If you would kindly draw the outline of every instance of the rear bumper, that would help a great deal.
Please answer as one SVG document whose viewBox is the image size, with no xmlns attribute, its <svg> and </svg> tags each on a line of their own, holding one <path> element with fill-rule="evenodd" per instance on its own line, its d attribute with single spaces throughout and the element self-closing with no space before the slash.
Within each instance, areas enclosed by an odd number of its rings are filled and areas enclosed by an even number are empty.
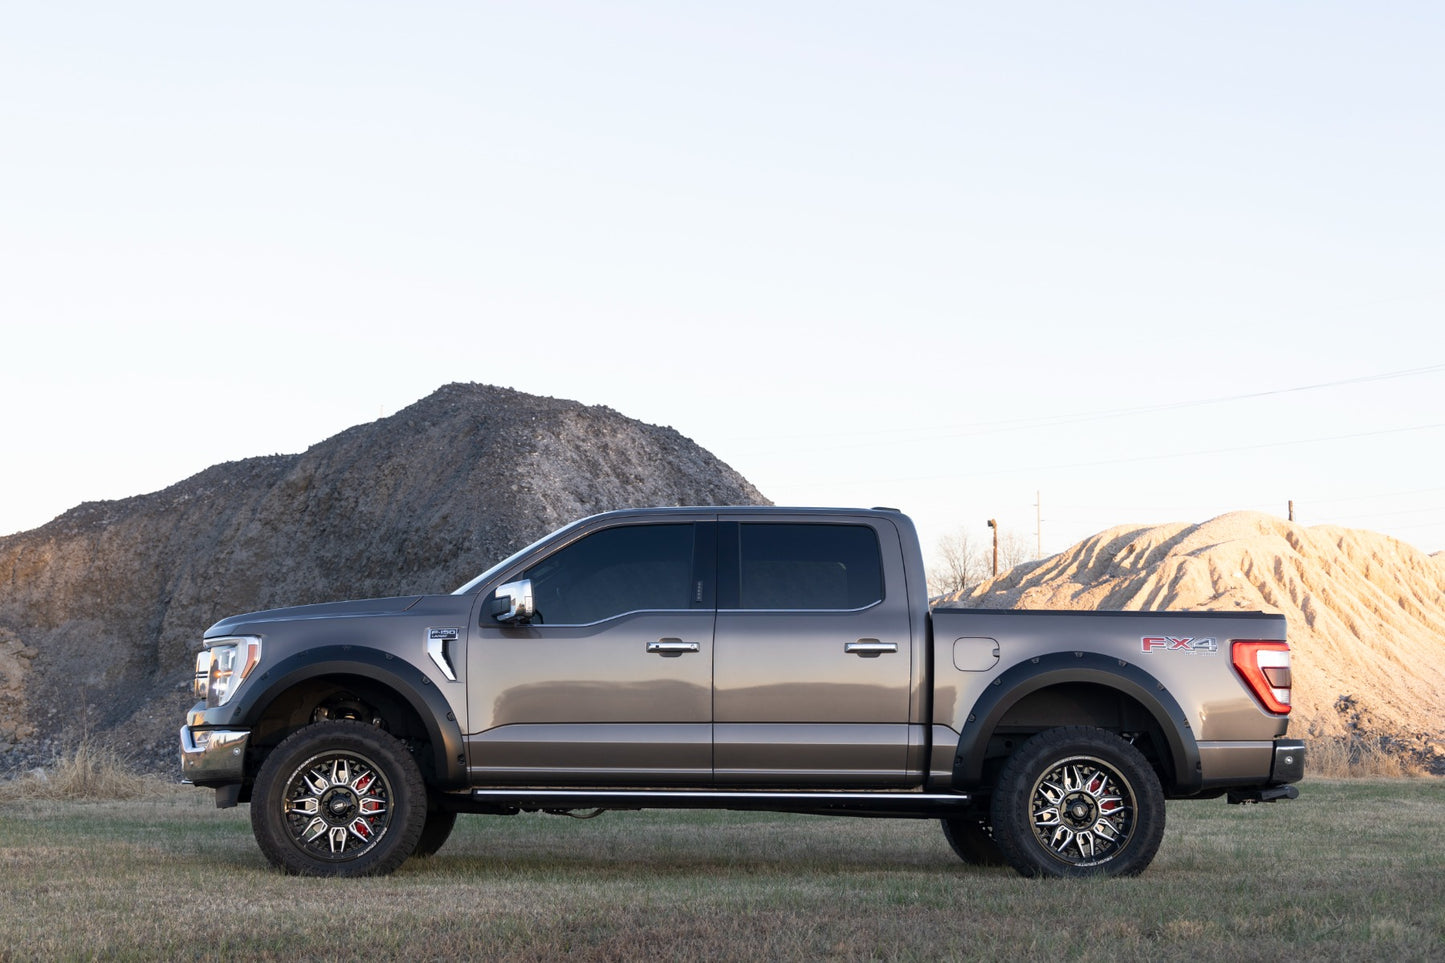
<svg viewBox="0 0 1445 963">
<path fill-rule="evenodd" d="M 205 729 L 183 726 L 179 733 L 181 777 L 183 781 L 202 786 L 217 786 L 232 783 L 238 784 L 243 780 L 245 755 L 250 733 L 248 729 Z"/>
<path fill-rule="evenodd" d="M 1270 779 L 1267 785 L 1232 788 L 1228 792 L 1228 802 L 1232 804 L 1269 802 L 1296 799 L 1299 794 L 1293 783 L 1300 781 L 1304 777 L 1305 744 L 1298 740 L 1279 740 L 1274 745 Z"/>
<path fill-rule="evenodd" d="M 1270 784 L 1275 785 L 1297 783 L 1305 777 L 1305 743 L 1299 740 L 1279 740 L 1274 743 L 1274 750 Z"/>
<path fill-rule="evenodd" d="M 1203 777 L 1203 789 L 1207 792 L 1228 789 L 1284 785 L 1299 782 L 1304 776 L 1305 745 L 1300 740 L 1276 739 L 1272 740 L 1201 742 L 1199 746 Z"/>
</svg>

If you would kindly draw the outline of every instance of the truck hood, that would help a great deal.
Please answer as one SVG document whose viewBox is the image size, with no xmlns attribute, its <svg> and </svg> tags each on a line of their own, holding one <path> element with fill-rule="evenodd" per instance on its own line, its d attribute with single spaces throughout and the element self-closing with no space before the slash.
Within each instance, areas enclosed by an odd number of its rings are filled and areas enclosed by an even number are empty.
<svg viewBox="0 0 1445 963">
<path fill-rule="evenodd" d="M 406 596 L 402 597 L 323 603 L 267 610 L 230 616 L 215 623 L 205 633 L 205 639 L 233 634 L 243 627 L 257 623 L 288 621 L 366 617 L 401 613 L 411 609 L 426 596 Z"/>
</svg>

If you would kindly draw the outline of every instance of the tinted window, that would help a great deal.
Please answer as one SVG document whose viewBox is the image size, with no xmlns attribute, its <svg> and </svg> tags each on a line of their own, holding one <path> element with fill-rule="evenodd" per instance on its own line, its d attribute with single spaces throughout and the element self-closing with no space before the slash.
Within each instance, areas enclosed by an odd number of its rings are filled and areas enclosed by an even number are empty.
<svg viewBox="0 0 1445 963">
<path fill-rule="evenodd" d="M 693 557 L 693 527 L 690 523 L 611 528 L 596 532 L 558 551 L 525 571 L 521 577 L 532 580 L 535 607 L 542 624 L 588 624 L 636 610 L 689 608 Z"/>
<path fill-rule="evenodd" d="M 770 524 L 741 524 L 740 530 L 739 608 L 747 609 L 859 609 L 880 600 L 883 593 L 880 550 L 876 534 L 871 527 L 852 525 Z"/>
</svg>

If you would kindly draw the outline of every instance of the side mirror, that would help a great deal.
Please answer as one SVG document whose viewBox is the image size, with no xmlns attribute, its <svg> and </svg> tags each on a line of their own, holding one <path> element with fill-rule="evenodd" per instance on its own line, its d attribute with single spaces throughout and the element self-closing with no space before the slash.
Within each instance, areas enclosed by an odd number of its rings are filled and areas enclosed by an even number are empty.
<svg viewBox="0 0 1445 963">
<path fill-rule="evenodd" d="M 497 621 L 506 624 L 525 624 L 531 621 L 534 614 L 533 592 L 530 580 L 525 579 L 498 586 L 491 602 L 491 613 Z"/>
</svg>

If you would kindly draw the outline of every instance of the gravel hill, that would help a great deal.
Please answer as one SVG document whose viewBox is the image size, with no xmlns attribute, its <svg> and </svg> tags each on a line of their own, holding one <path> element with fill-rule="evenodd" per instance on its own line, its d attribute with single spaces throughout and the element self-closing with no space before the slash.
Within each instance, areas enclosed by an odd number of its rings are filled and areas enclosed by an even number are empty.
<svg viewBox="0 0 1445 963">
<path fill-rule="evenodd" d="M 393 416 L 347 430 L 299 454 L 262 457 L 218 465 L 159 492 L 117 501 L 86 503 L 33 531 L 0 538 L 0 772 L 41 764 L 84 732 L 124 745 L 139 763 L 164 770 L 173 768 L 175 734 L 188 707 L 191 669 L 202 631 L 223 615 L 272 607 L 361 597 L 449 591 L 501 558 L 565 522 L 603 510 L 648 505 L 768 503 L 743 477 L 673 429 L 639 423 L 612 410 L 476 384 L 451 384 Z"/>
<path fill-rule="evenodd" d="M 1198 524 L 1116 527 L 1100 533 L 1049 559 L 1022 565 L 950 600 L 959 604 L 988 608 L 1164 610 L 1258 610 L 1286 615 L 1294 678 L 1291 734 L 1305 736 L 1347 736 L 1380 743 L 1439 773 L 1445 773 L 1445 555 L 1429 556 L 1400 541 L 1376 533 L 1330 526 L 1307 527 L 1264 514 L 1239 512 Z"/>
</svg>

